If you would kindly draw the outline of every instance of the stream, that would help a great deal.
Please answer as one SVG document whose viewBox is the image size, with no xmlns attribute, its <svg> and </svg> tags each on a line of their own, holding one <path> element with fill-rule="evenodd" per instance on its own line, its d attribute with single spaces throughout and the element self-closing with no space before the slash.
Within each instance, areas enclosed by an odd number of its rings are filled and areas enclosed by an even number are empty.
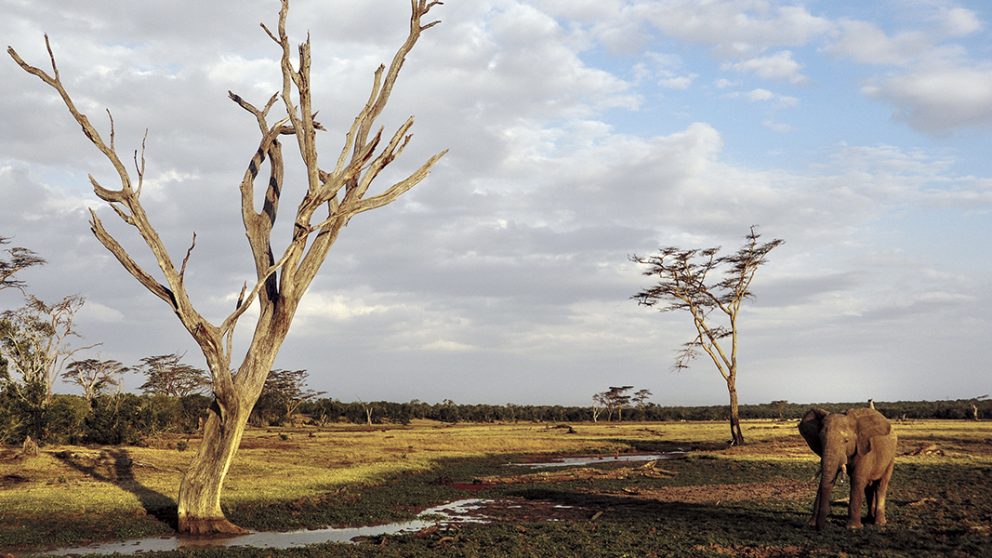
<svg viewBox="0 0 992 558">
<path fill-rule="evenodd" d="M 625 454 L 601 456 L 573 457 L 567 457 L 557 458 L 547 462 L 525 463 L 514 463 L 510 465 L 535 469 L 542 468 L 595 465 L 599 464 L 629 462 L 643 462 L 674 459 L 685 456 L 687 452 L 681 451 L 673 451 L 671 452 L 648 454 Z"/>
<path fill-rule="evenodd" d="M 282 532 L 255 532 L 244 535 L 222 538 L 200 538 L 172 536 L 166 537 L 154 537 L 60 549 L 25 555 L 25 557 L 38 556 L 100 555 L 118 553 L 125 555 L 157 551 L 167 551 L 197 547 L 223 547 L 246 546 L 258 548 L 283 549 L 330 542 L 350 542 L 357 537 L 371 537 L 415 532 L 439 524 L 486 522 L 485 518 L 473 513 L 489 501 L 481 499 L 463 499 L 424 510 L 413 520 L 382 525 L 348 528 L 331 528 Z"/>
</svg>

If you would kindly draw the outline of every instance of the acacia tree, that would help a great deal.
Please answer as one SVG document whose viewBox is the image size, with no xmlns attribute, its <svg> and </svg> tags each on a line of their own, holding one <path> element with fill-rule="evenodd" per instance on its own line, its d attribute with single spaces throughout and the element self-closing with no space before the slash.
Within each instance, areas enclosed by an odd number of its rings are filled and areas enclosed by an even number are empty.
<svg viewBox="0 0 992 558">
<path fill-rule="evenodd" d="M 653 396 L 652 392 L 649 389 L 643 388 L 634 393 L 631 399 L 640 413 L 642 421 L 645 417 L 645 408 L 649 399 Z"/>
<path fill-rule="evenodd" d="M 326 393 L 307 388 L 308 371 L 304 369 L 294 370 L 277 369 L 271 371 L 266 379 L 260 398 L 253 410 L 258 420 L 265 420 L 273 415 L 273 407 L 278 414 L 275 418 L 280 421 L 289 420 L 291 424 L 295 424 L 294 416 L 301 405 Z"/>
<path fill-rule="evenodd" d="M 17 246 L 4 249 L 10 259 L 0 259 L 0 290 L 8 288 L 15 288 L 23 292 L 24 282 L 15 278 L 14 275 L 23 270 L 30 267 L 46 263 L 45 260 L 29 249 Z M 6 245 L 10 243 L 10 237 L 0 236 L 0 246 Z"/>
<path fill-rule="evenodd" d="M 81 387 L 84 393 L 84 397 L 88 403 L 109 386 L 121 386 L 121 376 L 129 369 L 120 362 L 115 360 L 102 360 L 90 358 L 76 361 L 69 363 L 62 375 L 63 379 Z"/>
<path fill-rule="evenodd" d="M 146 381 L 138 388 L 147 394 L 161 394 L 172 397 L 182 398 L 197 393 L 201 393 L 210 385 L 210 380 L 205 370 L 181 362 L 182 356 L 173 352 L 172 354 L 150 356 L 142 359 L 136 370 L 146 375 Z"/>
<path fill-rule="evenodd" d="M 602 412 L 609 409 L 609 402 L 606 397 L 606 392 L 601 392 L 593 395 L 592 418 L 593 422 L 598 422 L 598 419 Z"/>
<path fill-rule="evenodd" d="M 640 306 L 657 307 L 662 311 L 686 310 L 690 313 L 697 335 L 678 353 L 675 363 L 675 370 L 686 369 L 700 349 L 708 355 L 726 382 L 730 400 L 731 445 L 744 445 L 744 438 L 740 426 L 736 381 L 738 369 L 738 316 L 744 300 L 752 296 L 750 287 L 757 269 L 766 262 L 766 255 L 785 241 L 777 239 L 759 245 L 760 236 L 752 226 L 745 243 L 736 253 L 718 257 L 719 248 L 695 249 L 664 248 L 656 255 L 648 257 L 631 256 L 631 261 L 648 266 L 642 275 L 659 278 L 657 284 L 634 295 Z"/>
<path fill-rule="evenodd" d="M 8 375 L 8 384 L 23 400 L 29 392 L 34 403 L 45 408 L 53 397 L 53 385 L 72 356 L 81 351 L 92 348 L 99 344 L 77 347 L 71 347 L 70 338 L 79 337 L 74 324 L 76 313 L 84 306 L 85 299 L 77 295 L 72 295 L 52 304 L 48 304 L 34 296 L 29 296 L 25 305 L 20 308 L 3 312 L 0 316 L 0 356 L 6 363 L 8 374 L 12 370 L 22 381 L 16 382 Z"/>
<path fill-rule="evenodd" d="M 608 391 L 605 392 L 607 400 L 610 402 L 612 408 L 616 410 L 618 418 L 618 421 L 622 422 L 622 415 L 624 407 L 630 404 L 631 396 L 628 392 L 635 386 L 610 386 Z"/>
<path fill-rule="evenodd" d="M 375 194 L 369 194 L 373 180 L 409 145 L 412 115 L 390 136 L 384 137 L 379 121 L 406 57 L 424 31 L 440 22 L 421 22 L 438 1 L 412 0 L 409 33 L 387 67 L 381 64 L 374 74 L 370 95 L 344 135 L 342 150 L 328 164 L 318 158 L 316 132 L 325 128 L 317 121 L 311 84 L 311 44 L 309 36 L 299 46 L 295 58 L 286 26 L 290 2 L 282 0 L 276 30 L 260 25 L 279 50 L 282 88 L 259 107 L 230 91 L 229 97 L 256 120 L 261 137 L 239 184 L 242 217 L 255 268 L 253 287 L 243 286 L 233 311 L 220 322 L 210 322 L 193 306 L 184 283 L 184 276 L 196 239 L 179 263 L 168 252 L 140 200 L 145 171 L 143 142 L 140 155 L 134 151 L 135 175 L 130 174 L 116 151 L 112 116 L 107 140 L 80 111 L 65 88 L 47 37 L 45 41 L 51 65 L 50 73 L 27 63 L 10 47 L 8 53 L 20 67 L 55 90 L 87 138 L 114 167 L 121 186 L 110 189 L 89 176 L 95 194 L 108 204 L 123 222 L 133 227 L 154 257 L 160 272 L 155 274 L 143 268 L 106 229 L 94 210 L 89 224 L 97 238 L 138 282 L 167 304 L 199 345 L 209 368 L 214 399 L 204 426 L 203 439 L 181 482 L 178 498 L 178 524 L 180 532 L 201 534 L 245 532 L 225 518 L 219 503 L 223 482 L 241 440 L 247 420 L 288 331 L 301 300 L 342 229 L 357 214 L 387 205 L 422 181 L 447 150 L 431 156 L 412 173 Z M 297 206 L 288 243 L 277 258 L 271 237 L 284 188 L 283 136 L 292 136 L 305 168 L 305 192 Z M 249 345 L 240 363 L 234 360 L 232 341 L 239 318 L 256 302 L 259 309 Z M 256 210 L 255 181 L 266 160 L 269 169 L 261 210 Z M 280 101 L 285 115 L 270 118 L 270 111 Z"/>
</svg>

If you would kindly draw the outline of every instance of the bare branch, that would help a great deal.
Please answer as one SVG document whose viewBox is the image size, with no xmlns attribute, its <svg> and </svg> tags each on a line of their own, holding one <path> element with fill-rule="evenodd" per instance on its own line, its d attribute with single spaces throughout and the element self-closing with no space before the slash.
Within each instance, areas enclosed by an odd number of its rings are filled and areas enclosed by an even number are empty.
<svg viewBox="0 0 992 558">
<path fill-rule="evenodd" d="M 354 208 L 349 212 L 351 216 L 363 212 L 380 207 L 392 202 L 404 193 L 410 190 L 425 178 L 429 174 L 431 169 L 449 150 L 445 149 L 431 157 L 423 165 L 402 181 L 396 183 L 389 188 L 382 194 L 365 199 L 355 204 Z"/>
<path fill-rule="evenodd" d="M 258 280 L 247 297 L 239 296 L 239 302 L 235 311 L 226 318 L 219 328 L 222 336 L 233 329 L 241 315 L 249 308 L 254 299 L 265 284 L 267 279 L 278 271 L 287 261 L 291 257 L 292 251 L 287 250 L 281 259 L 269 268 Z"/>
<path fill-rule="evenodd" d="M 106 110 L 110 123 L 110 146 L 111 150 L 115 150 L 115 126 L 113 118 L 111 112 L 108 107 Z"/>
<path fill-rule="evenodd" d="M 136 149 L 134 156 L 134 160 L 138 182 L 136 193 L 136 196 L 140 197 L 143 184 L 143 180 L 145 172 L 145 150 L 148 133 L 148 129 L 146 128 L 141 144 L 140 155 L 140 165 L 138 159 L 138 153 Z"/>
<path fill-rule="evenodd" d="M 174 309 L 178 308 L 177 303 L 170 289 L 161 284 L 139 266 L 116 240 L 106 230 L 94 210 L 90 209 L 91 219 L 90 223 L 92 231 L 97 238 L 118 260 L 129 273 L 151 292 L 166 302 Z"/>
<path fill-rule="evenodd" d="M 263 30 L 269 37 L 272 40 L 278 45 L 280 41 L 265 24 L 264 22 L 259 24 Z"/>
<path fill-rule="evenodd" d="M 48 35 L 44 33 L 44 39 L 46 47 L 50 60 L 55 79 L 56 81 L 60 80 L 59 70 L 58 69 L 53 51 L 51 47 Z"/>
<path fill-rule="evenodd" d="M 180 270 L 179 275 L 179 282 L 181 285 L 184 281 L 184 278 L 187 266 L 192 252 L 195 247 L 196 243 L 197 236 L 195 230 L 192 234 L 192 239 L 191 244 L 188 249 L 182 261 Z"/>
</svg>

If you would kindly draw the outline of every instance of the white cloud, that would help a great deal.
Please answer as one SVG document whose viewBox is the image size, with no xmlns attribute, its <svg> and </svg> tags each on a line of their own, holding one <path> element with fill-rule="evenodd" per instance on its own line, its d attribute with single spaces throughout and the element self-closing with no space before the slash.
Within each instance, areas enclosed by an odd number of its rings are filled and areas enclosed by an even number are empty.
<svg viewBox="0 0 992 558">
<path fill-rule="evenodd" d="M 766 79 L 785 81 L 796 84 L 806 82 L 807 78 L 800 72 L 802 65 L 795 61 L 791 51 L 786 50 L 767 56 L 752 58 L 736 63 L 731 64 L 730 68 L 740 72 L 752 73 Z"/>
<path fill-rule="evenodd" d="M 777 96 L 769 90 L 759 88 L 750 91 L 745 94 L 746 98 L 751 101 L 769 101 L 775 98 Z"/>
<path fill-rule="evenodd" d="M 319 292 L 309 292 L 300 304 L 297 314 L 300 319 L 345 321 L 390 311 L 391 307 L 387 305 L 366 303 L 362 298 L 356 298 L 339 294 L 331 295 Z"/>
<path fill-rule="evenodd" d="M 122 312 L 114 308 L 100 303 L 89 298 L 85 303 L 79 314 L 79 318 L 83 323 L 91 321 L 95 322 L 114 323 L 124 323 L 126 316 Z"/>
<path fill-rule="evenodd" d="M 688 0 L 648 1 L 637 1 L 629 11 L 632 16 L 642 18 L 670 36 L 687 41 L 711 45 L 718 55 L 729 58 L 751 57 L 773 47 L 804 45 L 832 29 L 832 24 L 827 19 L 812 15 L 802 6 L 774 6 L 769 3 L 746 0 L 727 0 L 701 3 Z"/>
<path fill-rule="evenodd" d="M 917 59 L 933 47 L 933 39 L 925 33 L 918 31 L 909 31 L 890 36 L 873 23 L 859 20 L 842 20 L 839 25 L 839 38 L 827 47 L 827 51 L 863 64 L 906 65 Z"/>
<path fill-rule="evenodd" d="M 793 107 L 799 104 L 798 98 L 778 94 L 763 88 L 757 88 L 746 92 L 732 92 L 725 95 L 728 98 L 742 98 L 752 102 L 773 102 L 783 107 Z"/>
<path fill-rule="evenodd" d="M 938 9 L 933 19 L 939 24 L 937 29 L 908 30 L 888 34 L 873 23 L 859 20 L 841 20 L 837 39 L 825 48 L 827 52 L 864 64 L 897 67 L 897 71 L 869 79 L 861 88 L 863 94 L 891 103 L 895 108 L 893 116 L 918 130 L 932 134 L 944 134 L 954 129 L 986 125 L 992 121 L 992 67 L 988 60 L 973 60 L 964 45 L 945 41 L 945 35 L 960 37 L 982 30 L 982 24 L 971 10 L 950 7 Z"/>
<path fill-rule="evenodd" d="M 878 84 L 867 86 L 864 91 L 868 95 L 891 102 L 895 107 L 894 117 L 907 123 L 917 129 L 931 133 L 944 133 L 956 128 L 992 125 L 992 66 L 961 68 L 929 68 L 890 78 Z"/>
<path fill-rule="evenodd" d="M 966 36 L 977 32 L 983 29 L 984 25 L 974 11 L 966 8 L 956 7 L 940 9 L 936 18 L 944 31 L 953 36 Z"/>
<path fill-rule="evenodd" d="M 444 339 L 438 339 L 423 346 L 423 350 L 446 352 L 463 352 L 476 350 L 477 348 L 471 345 L 450 340 Z"/>
<path fill-rule="evenodd" d="M 697 77 L 697 74 L 691 74 L 691 75 L 672 77 L 659 80 L 659 85 L 665 88 L 670 89 L 684 90 L 689 88 Z"/>
</svg>

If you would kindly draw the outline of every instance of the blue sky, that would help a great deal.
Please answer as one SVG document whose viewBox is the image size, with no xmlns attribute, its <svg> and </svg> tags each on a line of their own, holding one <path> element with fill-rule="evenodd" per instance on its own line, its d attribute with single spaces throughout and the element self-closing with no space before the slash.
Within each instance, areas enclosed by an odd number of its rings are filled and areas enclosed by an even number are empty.
<svg viewBox="0 0 992 558">
<path fill-rule="evenodd" d="M 415 113 L 415 140 L 397 165 L 397 175 L 445 146 L 451 151 L 427 180 L 394 204 L 356 218 L 342 236 L 301 309 L 277 365 L 310 370 L 312 385 L 339 399 L 583 403 L 610 384 L 648 387 L 663 404 L 717 404 L 727 399 L 722 380 L 705 360 L 678 374 L 670 371 L 674 353 L 692 335 L 687 317 L 640 309 L 628 298 L 646 284 L 627 256 L 669 246 L 735 248 L 755 223 L 766 236 L 787 240 L 759 273 L 742 325 L 740 392 L 744 402 L 885 400 L 971 397 L 991 392 L 985 348 L 991 338 L 992 265 L 984 252 L 992 231 L 992 13 L 986 3 L 949 1 L 807 2 L 644 0 L 449 1 L 436 10 L 443 23 L 427 32 L 408 60 L 383 123 L 388 130 Z M 0 35 L 33 63 L 46 62 L 42 33 L 49 33 L 70 92 L 97 122 L 109 106 L 118 125 L 118 142 L 129 153 L 149 127 L 146 206 L 178 260 L 195 230 L 199 237 L 188 275 L 192 295 L 204 314 L 221 320 L 252 271 L 237 209 L 236 184 L 257 140 L 255 125 L 225 97 L 229 88 L 260 104 L 279 86 L 275 51 L 256 23 L 276 18 L 273 1 L 216 2 L 194 8 L 160 0 L 126 5 L 104 0 L 81 7 L 7 0 Z M 171 313 L 123 272 L 87 231 L 85 207 L 97 207 L 108 223 L 115 217 L 88 191 L 86 173 L 108 176 L 108 169 L 45 87 L 10 63 L 0 64 L 0 124 L 10 132 L 0 139 L 0 232 L 47 257 L 49 265 L 24 276 L 46 300 L 78 292 L 89 299 L 79 323 L 86 342 L 104 342 L 94 355 L 132 363 L 147 355 L 185 351 L 199 365 L 195 347 Z M 367 94 L 371 73 L 403 41 L 407 2 L 293 2 L 289 32 L 313 37 L 315 91 L 330 131 L 321 138 L 324 152 L 336 153 L 339 135 Z M 126 245 L 141 250 L 121 226 L 116 229 Z M 0 306 L 20 304 L 15 294 L 4 293 Z"/>
</svg>

